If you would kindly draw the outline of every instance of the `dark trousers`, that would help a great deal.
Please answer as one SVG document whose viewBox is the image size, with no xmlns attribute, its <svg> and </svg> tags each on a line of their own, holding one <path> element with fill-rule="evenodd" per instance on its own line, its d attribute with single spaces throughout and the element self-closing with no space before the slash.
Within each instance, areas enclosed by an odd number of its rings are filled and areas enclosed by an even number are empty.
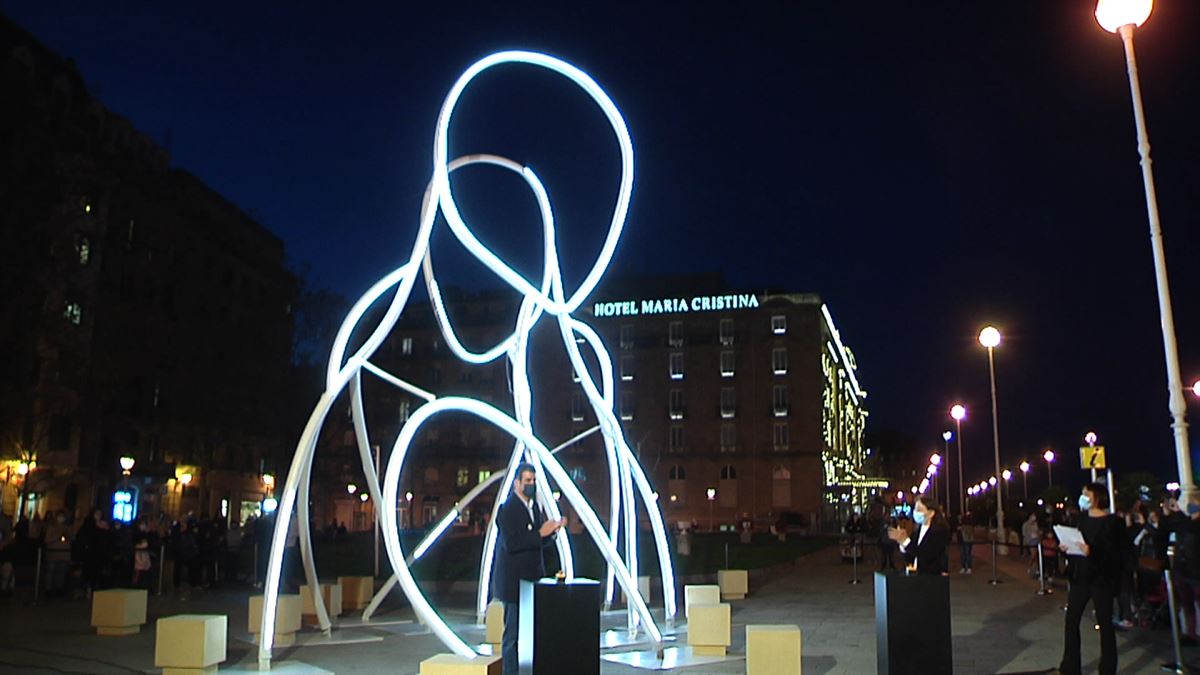
<svg viewBox="0 0 1200 675">
<path fill-rule="evenodd" d="M 1064 648 L 1060 671 L 1066 675 L 1079 675 L 1081 671 L 1080 623 L 1089 599 L 1092 603 L 1100 629 L 1101 654 L 1098 672 L 1102 675 L 1115 675 L 1117 668 L 1117 655 L 1115 633 L 1112 621 L 1114 591 L 1109 585 L 1072 581 L 1069 586 L 1068 599 L 1068 606 L 1065 618 Z"/>
<path fill-rule="evenodd" d="M 519 602 L 504 602 L 504 628 L 502 642 L 503 675 L 518 675 L 519 669 L 517 642 L 519 631 Z"/>
</svg>

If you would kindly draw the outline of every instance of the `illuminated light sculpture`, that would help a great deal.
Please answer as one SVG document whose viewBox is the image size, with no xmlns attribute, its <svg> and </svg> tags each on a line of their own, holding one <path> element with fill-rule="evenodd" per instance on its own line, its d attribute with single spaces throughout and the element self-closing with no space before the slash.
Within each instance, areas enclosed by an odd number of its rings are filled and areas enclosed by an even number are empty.
<svg viewBox="0 0 1200 675">
<path fill-rule="evenodd" d="M 655 492 L 628 445 L 614 411 L 613 368 L 611 358 L 595 330 L 572 316 L 595 288 L 610 262 L 627 215 L 633 180 L 632 144 L 624 121 L 613 102 L 587 74 L 560 60 L 539 53 L 512 51 L 490 55 L 468 68 L 454 84 L 441 108 L 435 132 L 433 171 L 421 208 L 417 235 L 409 261 L 380 279 L 354 304 L 341 326 L 331 350 L 324 389 L 301 436 L 280 495 L 266 578 L 258 657 L 260 669 L 269 669 L 284 546 L 293 511 L 297 521 L 302 561 L 308 585 L 318 582 L 312 547 L 308 502 L 313 460 L 322 426 L 339 394 L 348 393 L 367 497 L 376 505 L 385 546 L 394 574 L 363 614 L 366 619 L 390 589 L 398 583 L 421 621 L 453 652 L 470 658 L 477 654 L 432 608 L 411 574 L 409 563 L 423 555 L 478 494 L 503 478 L 484 540 L 477 611 L 484 613 L 496 543 L 495 515 L 506 499 L 518 465 L 525 460 L 555 483 L 608 563 L 606 595 L 610 602 L 618 585 L 628 599 L 628 626 L 634 632 L 641 624 L 654 642 L 663 638 L 638 587 L 636 496 L 649 516 L 663 583 L 666 621 L 672 622 L 676 613 L 675 586 L 664 522 Z M 601 108 L 615 135 L 621 155 L 621 179 L 607 236 L 589 273 L 569 297 L 564 289 L 556 246 L 553 212 L 544 185 L 531 169 L 504 157 L 480 154 L 448 159 L 449 123 L 466 85 L 485 70 L 501 64 L 527 64 L 554 71 L 577 85 Z M 401 476 L 412 441 L 424 423 L 444 412 L 468 413 L 503 430 L 515 439 L 506 472 L 498 472 L 465 495 L 407 556 L 401 547 L 397 517 Z M 405 308 L 418 275 L 422 276 L 445 343 L 459 359 L 477 365 L 506 357 L 512 367 L 513 416 L 481 401 L 460 397 L 439 397 L 384 370 L 369 360 L 386 339 Z M 469 165 L 490 165 L 518 173 L 536 198 L 543 226 L 544 261 L 540 283 L 532 284 L 481 243 L 461 216 L 448 177 L 453 171 Z M 467 251 L 523 296 L 512 333 L 489 349 L 475 354 L 461 344 L 445 310 L 429 253 L 430 236 L 438 212 Z M 556 320 L 566 353 L 597 418 L 598 426 L 551 450 L 535 434 L 532 425 L 533 397 L 527 371 L 528 339 L 533 327 L 544 314 Z M 362 401 L 362 380 L 364 372 L 426 401 L 409 415 L 391 449 L 382 481 L 376 472 Z M 608 461 L 610 508 L 606 527 L 553 453 L 596 430 L 601 433 Z M 537 501 L 551 518 L 560 518 L 557 494 L 551 492 L 550 481 L 538 481 Z M 358 324 L 373 305 L 390 292 L 395 294 L 377 326 L 370 330 Z M 560 529 L 555 541 L 567 578 L 574 578 L 573 558 L 567 533 Z M 599 382 L 590 374 L 577 344 L 585 344 L 599 364 Z M 322 597 L 313 596 L 319 625 L 328 632 L 331 624 Z M 348 354 L 350 337 L 359 328 L 367 337 L 356 350 Z"/>
</svg>

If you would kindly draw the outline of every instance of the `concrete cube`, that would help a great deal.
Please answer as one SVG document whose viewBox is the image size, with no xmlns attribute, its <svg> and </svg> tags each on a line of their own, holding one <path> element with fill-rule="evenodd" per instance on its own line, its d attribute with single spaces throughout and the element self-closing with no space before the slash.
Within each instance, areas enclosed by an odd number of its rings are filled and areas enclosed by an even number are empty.
<svg viewBox="0 0 1200 675">
<path fill-rule="evenodd" d="M 688 644 L 696 655 L 724 656 L 728 647 L 731 643 L 731 606 L 727 603 L 704 604 L 694 603 L 690 607 L 691 614 L 688 620 Z"/>
<path fill-rule="evenodd" d="M 330 619 L 337 618 L 342 612 L 342 596 L 340 584 L 331 584 L 321 583 L 318 588 L 324 603 L 326 611 Z M 317 623 L 317 615 L 312 586 L 305 585 L 300 588 L 300 594 L 302 602 L 302 608 L 303 620 L 309 623 Z"/>
<path fill-rule="evenodd" d="M 503 667 L 501 656 L 480 656 L 472 658 L 449 654 L 439 654 L 421 661 L 419 675 L 502 675 Z"/>
<path fill-rule="evenodd" d="M 798 625 L 746 625 L 746 635 L 747 675 L 801 675 L 802 651 L 801 631 Z"/>
<path fill-rule="evenodd" d="M 485 641 L 493 646 L 495 653 L 499 653 L 499 648 L 502 643 L 504 626 L 504 606 L 502 601 L 494 600 L 487 605 L 485 616 Z"/>
<path fill-rule="evenodd" d="M 164 673 L 215 673 L 218 664 L 226 660 L 227 632 L 227 615 L 177 615 L 158 619 L 156 623 L 155 666 L 164 669 Z"/>
<path fill-rule="evenodd" d="M 96 628 L 97 634 L 115 636 L 136 634 L 146 621 L 147 591 L 143 589 L 112 589 L 93 592 L 92 605 L 91 625 Z"/>
<path fill-rule="evenodd" d="M 338 583 L 341 588 L 343 610 L 362 610 L 368 606 L 374 594 L 374 576 L 344 576 L 338 578 Z"/>
<path fill-rule="evenodd" d="M 721 600 L 743 600 L 748 592 L 748 572 L 745 570 L 718 570 L 718 585 L 721 590 Z"/>
<path fill-rule="evenodd" d="M 298 594 L 279 594 L 276 610 L 276 622 L 274 644 L 280 646 L 287 646 L 294 643 L 295 634 L 301 627 L 302 602 Z M 257 595 L 249 597 L 249 611 L 248 618 L 250 632 L 256 636 L 260 630 L 263 610 L 263 595 Z"/>
<path fill-rule="evenodd" d="M 685 585 L 684 591 L 685 609 L 685 617 L 690 618 L 690 607 L 694 604 L 716 604 L 720 603 L 720 585 Z"/>
</svg>

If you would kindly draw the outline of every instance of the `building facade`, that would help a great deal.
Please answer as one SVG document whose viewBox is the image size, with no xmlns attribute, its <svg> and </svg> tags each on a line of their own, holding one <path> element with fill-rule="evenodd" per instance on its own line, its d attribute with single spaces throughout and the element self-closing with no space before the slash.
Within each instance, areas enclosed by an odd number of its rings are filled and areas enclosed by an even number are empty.
<svg viewBox="0 0 1200 675">
<path fill-rule="evenodd" d="M 864 503 L 881 483 L 863 475 L 863 434 L 867 413 L 853 353 L 845 346 L 827 308 L 815 294 L 722 292 L 719 278 L 700 277 L 613 285 L 600 290 L 579 316 L 597 331 L 606 345 L 613 365 L 614 405 L 626 439 L 647 473 L 670 524 L 720 529 L 749 520 L 762 528 L 784 521 L 792 528 L 813 531 L 834 526 L 850 506 Z M 504 468 L 514 443 L 510 436 L 466 414 L 439 415 L 418 433 L 401 486 L 400 522 L 413 527 L 427 526 L 478 483 Z M 608 470 L 601 438 L 595 432 L 596 418 L 565 354 L 557 325 L 546 316 L 531 334 L 529 371 L 535 432 L 551 449 L 563 445 L 557 456 L 601 514 L 607 512 Z M 428 305 L 410 303 L 396 330 L 371 361 L 390 374 L 436 394 L 473 396 L 512 413 L 509 365 L 505 358 L 482 366 L 462 362 L 448 350 Z M 512 333 L 517 311 L 515 300 L 500 294 L 459 294 L 446 296 L 448 312 L 460 341 L 473 352 L 490 348 Z M 367 416 L 375 439 L 392 439 L 421 400 L 379 380 L 364 381 Z M 332 494 L 346 485 L 361 486 L 361 472 L 349 424 L 327 442 L 341 450 L 318 455 L 316 476 L 333 477 Z M 494 490 L 478 498 L 459 522 L 462 527 L 479 528 L 490 511 Z M 366 525 L 354 496 L 346 494 L 326 517 L 345 520 L 345 513 Z M 600 382 L 598 360 L 581 346 L 593 377 Z M 661 289 L 649 295 L 636 289 Z M 383 457 L 391 452 L 384 440 Z"/>
<path fill-rule="evenodd" d="M 169 164 L 168 153 L 90 95 L 74 65 L 49 51 L 19 27 L 0 16 L 0 192 L 3 245 L 0 254 L 0 507 L 9 516 L 20 510 L 27 516 L 61 508 L 76 514 L 95 507 L 108 510 L 117 491 L 132 499 L 131 511 L 153 514 L 240 512 L 243 502 L 260 503 L 264 493 L 261 477 L 266 460 L 282 454 L 288 443 L 283 425 L 292 343 L 291 304 L 296 296 L 297 282 L 285 266 L 283 242 L 195 177 Z M 134 468 L 124 477 L 119 459 L 134 458 Z"/>
</svg>

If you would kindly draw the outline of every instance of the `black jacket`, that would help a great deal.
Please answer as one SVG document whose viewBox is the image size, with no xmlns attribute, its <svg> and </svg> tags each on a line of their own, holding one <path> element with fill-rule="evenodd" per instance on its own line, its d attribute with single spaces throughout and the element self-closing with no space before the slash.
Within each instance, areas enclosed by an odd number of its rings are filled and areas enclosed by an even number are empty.
<svg viewBox="0 0 1200 675">
<path fill-rule="evenodd" d="M 944 574 L 948 572 L 947 548 L 950 540 L 950 529 L 943 516 L 935 516 L 923 539 L 918 542 L 920 535 L 920 527 L 914 530 L 905 551 L 906 562 L 911 564 L 915 559 L 918 574 Z"/>
<path fill-rule="evenodd" d="M 511 493 L 497 516 L 498 535 L 496 560 L 492 582 L 492 597 L 505 602 L 519 602 L 520 580 L 535 580 L 545 577 L 546 573 L 542 552 L 543 548 L 553 543 L 553 537 L 541 537 L 539 530 L 546 519 L 540 507 L 534 504 L 534 522 L 530 521 L 529 513 L 523 501 Z"/>
</svg>

